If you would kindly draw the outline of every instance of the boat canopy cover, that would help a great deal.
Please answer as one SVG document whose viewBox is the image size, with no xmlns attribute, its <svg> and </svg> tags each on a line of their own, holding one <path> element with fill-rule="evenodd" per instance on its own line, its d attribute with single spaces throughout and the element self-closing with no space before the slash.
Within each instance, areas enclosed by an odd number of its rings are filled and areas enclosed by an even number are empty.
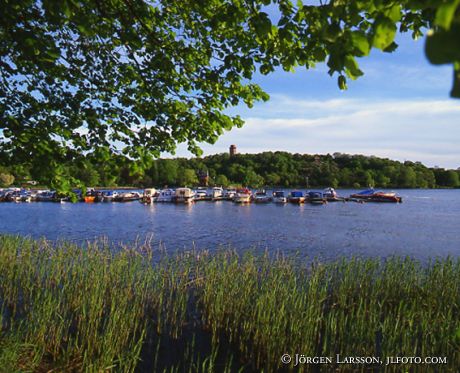
<svg viewBox="0 0 460 373">
<path fill-rule="evenodd" d="M 284 192 L 282 191 L 275 191 L 274 194 L 275 197 L 284 197 Z"/>
<path fill-rule="evenodd" d="M 148 196 L 152 196 L 156 193 L 156 189 L 152 188 L 146 188 L 144 191 L 144 195 Z"/>
<path fill-rule="evenodd" d="M 176 195 L 186 197 L 193 197 L 193 192 L 190 188 L 184 187 L 186 188 L 177 188 L 175 192 Z"/>
<path fill-rule="evenodd" d="M 303 194 L 303 192 L 299 191 L 292 191 L 291 194 L 292 197 L 301 197 L 305 196 Z"/>
<path fill-rule="evenodd" d="M 367 189 L 369 190 L 365 190 L 358 193 L 356 194 L 363 195 L 371 195 L 375 193 L 375 190 L 373 189 Z"/>
<path fill-rule="evenodd" d="M 323 196 L 324 195 L 320 192 L 316 192 L 312 191 L 314 192 L 309 192 L 308 195 L 310 198 L 322 198 Z"/>
<path fill-rule="evenodd" d="M 249 189 L 247 188 L 239 188 L 241 189 L 237 189 L 237 193 L 244 194 L 249 194 L 251 193 Z"/>
</svg>

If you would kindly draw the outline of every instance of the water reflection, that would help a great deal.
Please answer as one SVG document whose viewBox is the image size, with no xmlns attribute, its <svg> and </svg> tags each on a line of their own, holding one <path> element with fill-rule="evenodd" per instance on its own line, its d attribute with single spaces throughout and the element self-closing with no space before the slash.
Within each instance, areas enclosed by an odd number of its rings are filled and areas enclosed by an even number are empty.
<svg viewBox="0 0 460 373">
<path fill-rule="evenodd" d="M 144 205 L 137 203 L 62 204 L 46 203 L 16 204 L 0 203 L 0 232 L 58 239 L 70 239 L 78 242 L 105 236 L 112 242 L 130 243 L 150 237 L 155 246 L 162 242 L 171 250 L 189 248 L 194 244 L 199 248 L 215 250 L 220 245 L 230 245 L 241 250 L 247 249 L 292 252 L 299 250 L 303 255 L 311 257 L 318 256 L 329 259 L 344 255 L 385 256 L 396 254 L 413 256 L 422 259 L 435 255 L 460 255 L 460 190 L 413 190 L 400 192 L 404 198 L 404 204 L 377 204 L 333 203 L 317 206 L 309 205 L 247 204 L 239 205 L 224 201 L 214 202 L 201 202 L 191 205 L 158 204 Z"/>
</svg>

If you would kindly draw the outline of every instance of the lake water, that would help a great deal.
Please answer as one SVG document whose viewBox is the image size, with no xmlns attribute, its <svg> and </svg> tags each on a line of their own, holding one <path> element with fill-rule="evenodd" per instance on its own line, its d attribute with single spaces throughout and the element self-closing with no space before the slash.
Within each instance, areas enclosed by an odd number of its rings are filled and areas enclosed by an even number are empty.
<svg viewBox="0 0 460 373">
<path fill-rule="evenodd" d="M 27 235 L 37 238 L 44 237 L 51 240 L 64 239 L 79 243 L 103 237 L 114 243 L 144 242 L 148 237 L 154 246 L 161 244 L 169 251 L 192 248 L 216 250 L 221 246 L 230 246 L 240 250 L 250 249 L 275 251 L 280 250 L 286 253 L 299 252 L 301 256 L 318 257 L 329 260 L 342 256 L 370 256 L 387 257 L 393 255 L 411 256 L 423 261 L 431 257 L 460 256 L 460 190 L 399 190 L 398 194 L 403 197 L 403 204 L 388 204 L 340 202 L 319 206 L 309 205 L 284 205 L 266 204 L 237 205 L 227 201 L 213 202 L 200 202 L 190 206 L 169 204 L 157 204 L 145 206 L 137 202 L 125 203 L 72 204 L 40 203 L 0 203 L 0 233 Z M 352 191 L 339 191 L 339 195 L 348 196 Z"/>
</svg>

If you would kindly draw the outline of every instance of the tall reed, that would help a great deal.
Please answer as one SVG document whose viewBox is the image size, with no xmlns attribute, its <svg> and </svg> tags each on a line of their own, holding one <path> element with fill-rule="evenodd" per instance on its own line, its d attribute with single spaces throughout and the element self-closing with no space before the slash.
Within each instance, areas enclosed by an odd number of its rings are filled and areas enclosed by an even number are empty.
<svg viewBox="0 0 460 373">
<path fill-rule="evenodd" d="M 65 242 L 55 244 L 18 237 L 0 236 L 0 371 L 45 372 L 155 371 L 182 372 L 261 371 L 270 372 L 280 370 L 317 371 L 317 366 L 305 364 L 300 366 L 284 365 L 280 359 L 283 354 L 332 357 L 335 362 L 321 367 L 323 371 L 372 371 L 376 366 L 336 364 L 335 356 L 375 356 L 384 359 L 389 356 L 447 357 L 447 364 L 433 366 L 397 365 L 376 367 L 381 371 L 455 371 L 460 364 L 460 261 L 447 258 L 421 264 L 409 258 L 373 259 L 340 259 L 332 263 L 323 263 L 278 255 L 240 254 L 229 249 L 214 252 L 190 251 L 169 255 L 147 247 L 126 248 L 115 251 L 102 242 L 79 247 Z"/>
</svg>

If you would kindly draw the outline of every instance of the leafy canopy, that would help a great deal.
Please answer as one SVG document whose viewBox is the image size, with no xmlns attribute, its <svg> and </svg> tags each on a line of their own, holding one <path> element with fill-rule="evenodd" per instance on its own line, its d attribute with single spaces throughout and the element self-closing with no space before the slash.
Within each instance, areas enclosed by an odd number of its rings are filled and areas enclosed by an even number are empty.
<svg viewBox="0 0 460 373">
<path fill-rule="evenodd" d="M 295 4 L 287 0 L 14 0 L 0 0 L 0 152 L 11 161 L 30 162 L 37 178 L 51 183 L 58 189 L 67 189 L 78 181 L 62 172 L 61 163 L 90 153 L 107 164 L 116 152 L 137 161 L 135 167 L 144 168 L 163 151 L 174 152 L 177 143 L 186 142 L 193 153 L 199 155 L 198 142 L 214 143 L 223 131 L 244 125 L 241 117 L 224 114 L 225 109 L 243 102 L 250 108 L 256 100 L 268 100 L 268 95 L 250 80 L 257 71 L 267 75 L 279 66 L 288 71 L 300 66 L 311 68 L 318 62 L 327 61 L 330 76 L 336 75 L 340 89 L 346 89 L 346 79 L 355 79 L 363 74 L 355 58 L 368 55 L 372 47 L 391 53 L 397 46 L 393 39 L 397 31 L 410 31 L 414 37 L 420 36 L 423 29 L 432 26 L 426 45 L 428 58 L 434 63 L 453 63 L 455 68 L 453 96 L 460 96 L 459 85 L 460 37 L 459 0 L 430 1 L 334 0 L 316 5 Z"/>
</svg>

